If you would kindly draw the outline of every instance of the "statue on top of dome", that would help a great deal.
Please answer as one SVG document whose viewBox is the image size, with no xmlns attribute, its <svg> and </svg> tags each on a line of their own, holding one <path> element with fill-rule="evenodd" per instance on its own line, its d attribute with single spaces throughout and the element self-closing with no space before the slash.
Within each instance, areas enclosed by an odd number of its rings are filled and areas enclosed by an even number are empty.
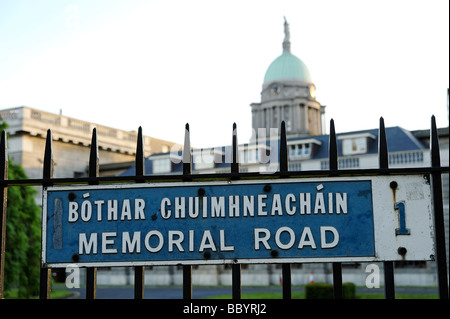
<svg viewBox="0 0 450 319">
<path fill-rule="evenodd" d="M 289 25 L 286 19 L 286 17 L 284 17 L 284 31 L 285 37 L 283 41 L 283 51 L 290 51 L 290 36 Z"/>
</svg>

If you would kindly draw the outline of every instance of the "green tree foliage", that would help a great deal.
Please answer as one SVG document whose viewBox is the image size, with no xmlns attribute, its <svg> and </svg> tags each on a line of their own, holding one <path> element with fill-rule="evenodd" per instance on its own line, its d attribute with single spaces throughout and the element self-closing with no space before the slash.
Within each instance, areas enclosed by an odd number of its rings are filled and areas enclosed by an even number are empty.
<svg viewBox="0 0 450 319">
<path fill-rule="evenodd" d="M 27 298 L 31 296 L 38 295 L 39 291 L 40 263 L 40 240 L 41 236 L 40 227 L 40 208 L 35 201 L 36 190 L 30 186 L 8 186 L 7 202 L 6 243 L 5 262 L 5 278 L 4 285 L 5 295 L 7 298 L 9 290 L 18 288 L 18 298 Z M 8 179 L 26 179 L 28 178 L 20 164 L 16 164 L 9 160 Z M 5 126 L 0 121 L 0 128 Z"/>
</svg>

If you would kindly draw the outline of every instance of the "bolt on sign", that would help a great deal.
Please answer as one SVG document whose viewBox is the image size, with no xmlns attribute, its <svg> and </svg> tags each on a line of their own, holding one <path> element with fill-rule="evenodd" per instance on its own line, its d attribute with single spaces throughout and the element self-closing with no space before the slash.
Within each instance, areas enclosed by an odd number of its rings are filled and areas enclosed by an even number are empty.
<svg viewBox="0 0 450 319">
<path fill-rule="evenodd" d="M 433 224 L 430 186 L 424 175 L 388 176 L 236 181 L 161 183 L 58 187 L 45 187 L 43 195 L 42 264 L 46 267 L 61 267 L 75 263 L 81 266 L 117 266 L 239 263 L 352 262 L 398 260 L 429 260 L 434 258 Z"/>
</svg>

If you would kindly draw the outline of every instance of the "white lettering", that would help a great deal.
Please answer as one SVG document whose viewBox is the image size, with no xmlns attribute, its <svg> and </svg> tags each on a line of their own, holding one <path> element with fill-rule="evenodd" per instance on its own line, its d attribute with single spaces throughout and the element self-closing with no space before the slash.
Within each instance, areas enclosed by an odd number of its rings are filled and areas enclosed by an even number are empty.
<svg viewBox="0 0 450 319">
<path fill-rule="evenodd" d="M 102 219 L 102 205 L 104 204 L 104 200 L 98 200 L 94 201 L 94 203 L 97 207 L 97 221 L 101 221 Z"/>
<path fill-rule="evenodd" d="M 171 217 L 171 211 L 170 209 L 166 209 L 166 206 L 171 206 L 171 203 L 169 198 L 163 198 L 161 202 L 160 210 L 161 212 L 161 216 L 165 219 L 167 219 Z"/>
<path fill-rule="evenodd" d="M 131 240 L 130 237 L 129 232 L 123 232 L 122 237 L 122 252 L 123 254 L 127 253 L 127 251 L 130 253 L 141 253 L 141 241 L 140 243 L 141 233 L 137 231 L 133 233 L 133 236 Z"/>
<path fill-rule="evenodd" d="M 319 212 L 319 211 L 323 214 L 327 213 L 326 212 L 325 207 L 325 203 L 323 193 L 317 193 L 316 195 L 314 211 L 314 214 L 318 214 Z"/>
<path fill-rule="evenodd" d="M 283 215 L 282 208 L 281 199 L 281 195 L 279 194 L 274 194 L 273 197 L 272 203 L 271 216 L 275 216 L 275 214 L 279 214 L 277 215 L 281 216 Z"/>
<path fill-rule="evenodd" d="M 234 251 L 234 246 L 226 246 L 225 241 L 225 234 L 224 230 L 220 230 L 220 251 Z"/>
<path fill-rule="evenodd" d="M 89 241 L 87 240 L 86 233 L 79 233 L 79 249 L 78 253 L 79 255 L 86 254 L 91 254 L 91 250 L 92 250 L 92 254 L 97 254 L 97 233 L 91 233 L 90 238 L 89 236 Z"/>
<path fill-rule="evenodd" d="M 202 238 L 199 250 L 200 253 L 206 249 L 211 249 L 212 251 L 216 251 L 217 249 L 216 247 L 210 231 L 209 230 L 205 230 L 203 235 Z"/>
<path fill-rule="evenodd" d="M 90 201 L 86 200 L 85 202 L 84 200 L 81 206 L 81 219 L 86 222 L 90 220 L 92 215 L 92 205 Z"/>
<path fill-rule="evenodd" d="M 264 228 L 255 228 L 254 231 L 254 249 L 256 250 L 260 250 L 260 243 L 262 243 L 266 249 L 270 250 L 271 248 L 268 242 L 270 236 L 270 232 L 268 229 Z"/>
<path fill-rule="evenodd" d="M 118 218 L 118 200 L 108 200 L 107 203 L 107 220 L 110 221 L 115 220 L 115 222 Z"/>
<path fill-rule="evenodd" d="M 293 230 L 291 228 L 287 227 L 280 227 L 277 231 L 275 235 L 275 242 L 277 246 L 281 249 L 289 249 L 294 245 L 295 239 L 295 234 Z M 289 240 L 287 244 L 283 244 L 280 239 L 281 235 L 283 232 L 287 232 L 289 235 Z"/>
<path fill-rule="evenodd" d="M 144 242 L 146 249 L 150 252 L 154 253 L 159 252 L 162 248 L 164 243 L 164 239 L 162 234 L 158 231 L 155 230 L 148 232 L 146 236 L 145 237 Z M 157 236 L 159 241 L 157 246 L 156 247 L 152 247 L 150 244 L 150 240 L 152 236 Z"/>
<path fill-rule="evenodd" d="M 265 206 L 266 208 L 266 203 L 262 201 L 268 198 L 266 194 L 259 194 L 258 197 L 258 216 L 267 216 L 267 211 L 264 210 Z"/>
<path fill-rule="evenodd" d="M 299 194 L 300 200 L 300 214 L 302 215 L 306 213 L 307 214 L 311 214 L 311 194 L 309 193 L 301 193 Z"/>
<path fill-rule="evenodd" d="M 76 202 L 69 202 L 68 223 L 69 222 L 76 222 L 78 219 L 78 203 Z"/>
<path fill-rule="evenodd" d="M 249 216 L 254 217 L 254 196 L 252 195 L 250 196 L 244 196 L 243 203 L 243 216 L 245 217 Z"/>
<path fill-rule="evenodd" d="M 239 207 L 239 195 L 231 196 L 230 194 L 229 199 L 229 217 L 238 217 L 240 216 Z"/>
<path fill-rule="evenodd" d="M 122 205 L 121 217 L 120 220 L 124 221 L 126 217 L 127 220 L 132 220 L 131 211 L 130 200 L 128 199 L 124 199 Z"/>
<path fill-rule="evenodd" d="M 321 239 L 321 248 L 326 248 L 324 249 L 332 248 L 336 247 L 339 241 L 339 234 L 335 227 L 329 226 L 322 226 L 320 227 Z M 326 232 L 331 232 L 333 235 L 333 239 L 331 242 L 327 242 L 326 237 Z"/>
<path fill-rule="evenodd" d="M 340 214 L 341 211 L 343 214 L 347 214 L 347 193 L 336 193 L 336 213 L 339 214 Z"/>
<path fill-rule="evenodd" d="M 103 232 L 102 235 L 102 254 L 113 254 L 117 253 L 117 249 L 115 248 L 109 248 L 106 246 L 110 245 L 113 245 L 114 243 L 114 239 L 108 239 L 111 237 L 116 237 L 118 233 L 114 232 Z"/>
<path fill-rule="evenodd" d="M 212 218 L 217 217 L 225 217 L 225 200 L 224 196 L 220 196 L 218 197 L 215 196 L 211 197 L 211 216 Z"/>
<path fill-rule="evenodd" d="M 185 218 L 185 197 L 175 197 L 175 209 L 174 207 L 175 213 L 175 218 Z"/>
<path fill-rule="evenodd" d="M 313 249 L 316 249 L 316 245 L 311 231 L 310 227 L 304 227 L 301 237 L 299 241 L 298 249 L 302 249 L 305 246 L 309 246 Z"/>
<path fill-rule="evenodd" d="M 295 198 L 294 194 L 289 193 L 289 194 L 286 195 L 285 200 L 285 209 L 287 214 L 292 216 L 293 215 L 294 215 L 296 211 L 296 207 L 295 206 L 293 207 L 292 208 L 291 203 L 296 201 Z"/>
<path fill-rule="evenodd" d="M 182 245 L 181 245 L 184 240 L 184 236 L 183 232 L 175 230 L 173 230 L 168 231 L 168 250 L 169 252 L 173 252 L 174 248 L 173 246 L 176 245 L 179 252 L 184 252 Z M 175 239 L 175 237 L 176 236 L 179 238 Z"/>
</svg>

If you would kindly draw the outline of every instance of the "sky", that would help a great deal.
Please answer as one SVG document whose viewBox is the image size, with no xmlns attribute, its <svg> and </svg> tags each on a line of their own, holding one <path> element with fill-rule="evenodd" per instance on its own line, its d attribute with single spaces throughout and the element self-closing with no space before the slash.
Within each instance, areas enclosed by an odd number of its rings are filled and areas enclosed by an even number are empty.
<svg viewBox="0 0 450 319">
<path fill-rule="evenodd" d="M 26 106 L 128 131 L 137 130 L 141 125 L 145 135 L 183 144 L 185 123 L 190 123 L 191 145 L 198 147 L 210 147 L 231 144 L 233 122 L 237 124 L 239 143 L 247 143 L 251 135 L 251 103 L 259 102 L 264 75 L 271 62 L 282 53 L 284 15 L 290 24 L 291 51 L 307 65 L 316 88 L 317 100 L 326 107 L 327 133 L 330 119 L 334 119 L 337 132 L 377 128 L 380 116 L 385 119 L 386 126 L 400 126 L 410 130 L 429 129 L 431 115 L 436 115 L 438 127 L 448 126 L 447 91 L 449 84 L 449 0 L 338 0 L 293 1 L 239 0 L 180 1 L 132 0 L 0 0 L 0 109 Z"/>
</svg>

